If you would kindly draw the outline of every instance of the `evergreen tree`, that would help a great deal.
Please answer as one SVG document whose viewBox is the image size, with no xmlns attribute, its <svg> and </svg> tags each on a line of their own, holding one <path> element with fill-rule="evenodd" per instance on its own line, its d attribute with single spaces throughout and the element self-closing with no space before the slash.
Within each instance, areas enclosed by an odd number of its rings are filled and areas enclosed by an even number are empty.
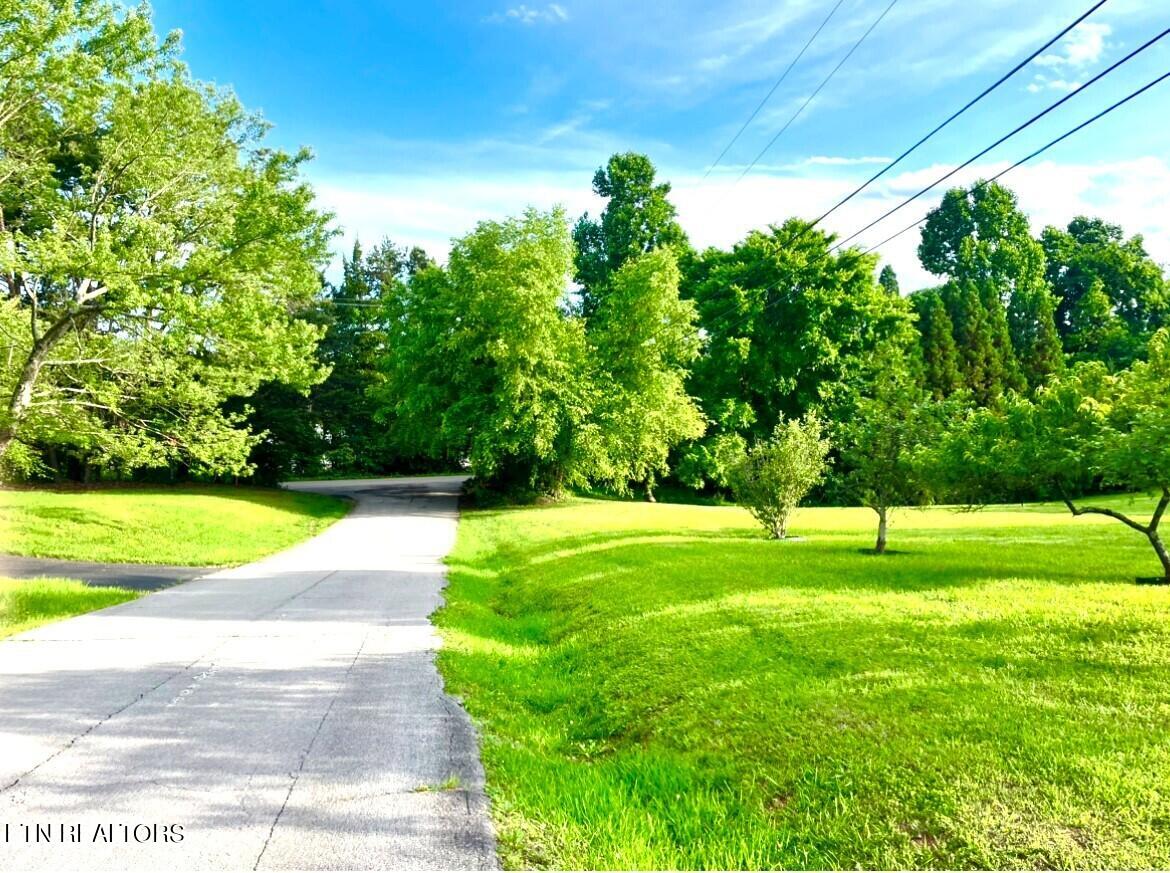
<svg viewBox="0 0 1170 873">
<path fill-rule="evenodd" d="M 609 200 L 598 222 L 585 213 L 573 229 L 575 278 L 582 286 L 580 304 L 582 313 L 587 317 L 594 312 L 613 274 L 627 261 L 660 247 L 670 246 L 680 250 L 687 247 L 687 237 L 677 222 L 675 208 L 668 198 L 671 188 L 668 183 L 655 183 L 655 167 L 647 156 L 635 153 L 613 154 L 606 166 L 597 170 L 593 180 L 594 193 Z"/>
<path fill-rule="evenodd" d="M 900 285 L 896 273 L 891 265 L 884 266 L 879 275 L 878 282 L 881 287 L 894 296 L 901 296 Z"/>
<path fill-rule="evenodd" d="M 958 289 L 949 300 L 963 311 L 949 307 L 965 367 L 977 394 L 991 400 L 986 391 L 997 391 L 997 385 L 1018 389 L 1037 386 L 1064 366 L 1054 318 L 1055 303 L 1045 275 L 1044 249 L 1032 238 L 1026 216 L 1020 211 L 1014 193 L 995 183 L 978 182 L 969 189 L 957 188 L 947 192 L 941 204 L 927 216 L 918 253 L 924 268 L 948 279 Z M 983 315 L 975 312 L 975 301 L 966 286 L 973 286 Z M 965 350 L 963 336 L 980 344 Z"/>
<path fill-rule="evenodd" d="M 954 327 L 940 293 L 936 288 L 914 293 L 910 298 L 918 317 L 917 325 L 921 339 L 924 384 L 934 398 L 940 399 L 950 396 L 963 385 L 954 333 Z"/>
</svg>

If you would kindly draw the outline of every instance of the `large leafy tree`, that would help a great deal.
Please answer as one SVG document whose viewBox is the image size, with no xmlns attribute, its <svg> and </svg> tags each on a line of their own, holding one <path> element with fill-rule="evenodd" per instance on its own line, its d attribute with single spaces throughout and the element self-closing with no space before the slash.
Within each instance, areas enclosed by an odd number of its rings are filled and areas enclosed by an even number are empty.
<svg viewBox="0 0 1170 873">
<path fill-rule="evenodd" d="M 1160 266 L 1148 256 L 1140 235 L 1125 239 L 1121 228 L 1098 219 L 1076 217 L 1064 231 L 1051 226 L 1044 229 L 1041 240 L 1047 259 L 1047 277 L 1057 295 L 1056 323 L 1066 350 L 1075 360 L 1102 360 L 1114 370 L 1125 367 L 1142 354 L 1152 333 L 1170 320 L 1170 286 Z"/>
<path fill-rule="evenodd" d="M 327 217 L 313 210 L 311 191 L 298 179 L 305 153 L 292 156 L 263 147 L 264 125 L 227 93 L 193 81 L 174 57 L 176 40 L 157 41 L 144 11 L 127 11 L 107 0 L 81 0 L 65 4 L 3 2 L 0 53 L 0 292 L 20 315 L 21 330 L 8 330 L 0 421 L 0 458 L 18 444 L 69 444 L 127 468 L 164 465 L 174 460 L 221 472 L 242 470 L 252 441 L 240 413 L 225 412 L 224 399 L 249 395 L 267 379 L 305 389 L 323 375 L 311 353 L 320 331 L 294 314 L 312 304 L 328 249 Z"/>
<path fill-rule="evenodd" d="M 676 220 L 676 209 L 669 199 L 670 184 L 656 181 L 655 167 L 647 156 L 635 153 L 614 154 L 605 166 L 596 171 L 593 181 L 593 192 L 608 201 L 598 221 L 590 218 L 588 212 L 580 218 L 573 230 L 573 238 L 576 248 L 574 262 L 576 279 L 581 284 L 580 307 L 585 316 L 590 316 L 606 293 L 611 277 L 627 261 L 663 246 L 681 248 L 687 245 L 686 236 Z"/>
<path fill-rule="evenodd" d="M 1149 342 L 1148 359 L 1113 375 L 1101 361 L 1083 362 L 1039 392 L 1034 400 L 1017 396 L 998 410 L 981 409 L 955 425 L 936 449 L 937 466 L 952 495 L 972 503 L 1023 490 L 1062 499 L 1074 515 L 1095 514 L 1114 518 L 1147 538 L 1162 567 L 1164 581 L 1170 585 L 1170 555 L 1159 527 L 1170 505 L 1170 331 L 1161 330 Z M 1083 496 L 1098 493 L 1104 486 L 1154 493 L 1155 504 L 1149 518 L 1141 518 L 1119 501 L 1107 501 Z"/>
<path fill-rule="evenodd" d="M 700 349 L 694 301 L 679 299 L 680 274 L 674 253 L 668 249 L 659 249 L 626 262 L 612 277 L 609 291 L 589 321 L 588 331 L 595 377 L 600 388 L 592 416 L 605 445 L 605 466 L 599 475 L 620 491 L 625 491 L 630 481 L 643 484 L 647 498 L 652 500 L 655 478 L 670 471 L 667 462 L 670 451 L 683 440 L 698 438 L 706 428 L 702 416 L 685 388 L 689 367 Z"/>
<path fill-rule="evenodd" d="M 884 343 L 906 351 L 914 345 L 913 316 L 908 301 L 885 291 L 874 279 L 874 258 L 852 250 L 830 253 L 832 238 L 795 219 L 764 232 L 754 232 L 730 251 L 707 250 L 691 267 L 688 292 L 695 299 L 707 339 L 703 356 L 695 363 L 690 387 L 713 426 L 709 436 L 686 450 L 679 475 L 695 486 L 710 482 L 726 486 L 724 455 L 738 442 L 766 438 L 782 418 L 795 419 L 816 408 L 830 419 L 842 418 L 874 381 L 883 378 L 872 352 Z"/>
<path fill-rule="evenodd" d="M 377 393 L 395 445 L 405 452 L 467 461 L 480 484 L 508 491 L 556 492 L 568 485 L 584 483 L 593 474 L 600 449 L 597 433 L 588 420 L 594 399 L 583 322 L 567 312 L 566 285 L 571 268 L 572 244 L 562 210 L 544 213 L 529 209 L 521 218 L 483 222 L 453 245 L 447 269 L 427 268 L 389 299 L 387 349 L 383 365 L 386 380 Z"/>
<path fill-rule="evenodd" d="M 1034 388 L 1062 368 L 1063 360 L 1054 318 L 1055 300 L 1046 279 L 1044 250 L 1031 235 L 1026 215 L 1021 212 L 1014 194 L 997 183 L 979 182 L 967 189 L 958 188 L 948 191 L 940 205 L 930 212 L 923 228 L 919 254 L 923 266 L 932 273 L 950 279 L 949 314 L 958 334 L 956 338 L 972 388 L 978 393 L 1014 386 L 1020 377 Z"/>
</svg>

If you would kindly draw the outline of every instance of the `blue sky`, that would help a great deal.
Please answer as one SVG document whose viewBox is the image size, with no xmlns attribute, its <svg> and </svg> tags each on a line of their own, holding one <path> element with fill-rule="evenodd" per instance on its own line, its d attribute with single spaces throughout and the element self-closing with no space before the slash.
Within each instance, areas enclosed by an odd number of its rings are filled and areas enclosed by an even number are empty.
<svg viewBox="0 0 1170 873">
<path fill-rule="evenodd" d="M 832 6 L 833 0 L 686 2 L 391 2 L 385 0 L 279 3 L 268 0 L 154 0 L 156 25 L 184 31 L 185 57 L 197 77 L 233 87 L 247 106 L 264 111 L 280 147 L 311 146 L 317 155 L 308 175 L 345 232 L 340 249 L 357 235 L 370 243 L 384 235 L 444 256 L 447 241 L 484 219 L 560 202 L 573 214 L 599 208 L 589 189 L 592 173 L 613 151 L 644 150 L 672 183 L 683 224 L 697 245 L 729 245 L 752 228 L 795 215 L 816 216 L 906 146 L 1086 9 L 1090 0 L 902 0 L 747 177 L 733 181 L 890 1 L 846 0 L 813 46 L 714 173 L 704 181 L 704 172 Z M 1170 260 L 1170 91 L 1169 81 L 1007 178 L 1036 225 L 1066 221 L 1079 212 L 1100 214 L 1144 235 L 1159 261 Z M 1079 29 L 831 219 L 831 230 L 851 232 L 1169 25 L 1170 11 L 1154 0 L 1110 0 Z M 964 181 L 992 173 L 1170 68 L 1169 36 L 959 177 Z M 913 232 L 882 251 L 912 288 L 932 281 L 916 267 Z M 860 239 L 873 244 L 923 214 L 931 197 Z"/>
</svg>

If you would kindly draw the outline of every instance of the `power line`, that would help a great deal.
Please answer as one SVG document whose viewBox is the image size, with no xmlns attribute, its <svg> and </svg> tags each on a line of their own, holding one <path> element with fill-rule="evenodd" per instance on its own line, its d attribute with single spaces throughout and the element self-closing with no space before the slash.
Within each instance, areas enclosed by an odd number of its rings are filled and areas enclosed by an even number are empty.
<svg viewBox="0 0 1170 873">
<path fill-rule="evenodd" d="M 703 179 L 707 178 L 737 141 L 793 69 L 835 14 L 845 0 L 838 0 L 828 14 L 773 85 L 748 118 L 710 166 L 704 174 Z"/>
<path fill-rule="evenodd" d="M 1170 77 L 1170 71 L 1168 71 L 1056 138 L 1017 161 L 988 180 L 986 184 L 996 181 L 1008 173 L 1034 158 L 1119 108 Z M 709 335 L 708 340 L 721 339 L 750 319 L 756 316 L 760 313 L 749 313 L 722 330 Z M 860 254 L 868 254 L 927 221 L 924 217 L 894 234 L 876 245 L 865 250 Z M 760 312 L 767 310 L 780 301 L 774 300 L 763 305 Z M 775 290 L 779 285 L 770 285 L 764 289 L 763 294 Z M 805 234 L 812 228 L 805 228 Z"/>
<path fill-rule="evenodd" d="M 1108 0 L 1099 0 L 1095 4 L 997 80 L 921 138 L 892 161 L 815 220 L 811 225 L 814 227 L 886 173 L 972 107 L 995 90 L 1102 6 Z"/>
<path fill-rule="evenodd" d="M 892 0 L 889 4 L 832 70 L 752 161 L 736 180 L 737 185 L 757 164 L 783 134 L 799 117 L 811 102 L 864 42 L 896 4 L 899 0 Z"/>
<path fill-rule="evenodd" d="M 839 249 L 858 236 L 911 203 L 974 162 L 1050 113 L 1103 78 L 1107 75 L 1163 38 L 1170 33 L 1170 28 L 1167 28 L 1060 99 L 1018 126 L 958 166 L 946 173 L 905 200 L 890 209 L 864 227 L 836 243 L 830 251 Z"/>
<path fill-rule="evenodd" d="M 1170 70 L 1085 121 L 1009 166 L 981 184 L 989 184 L 996 181 L 1008 173 L 1034 158 L 1103 117 L 1170 77 Z M 863 254 L 867 254 L 880 248 L 895 239 L 926 222 L 927 216 L 915 222 L 873 246 L 864 250 Z"/>
</svg>

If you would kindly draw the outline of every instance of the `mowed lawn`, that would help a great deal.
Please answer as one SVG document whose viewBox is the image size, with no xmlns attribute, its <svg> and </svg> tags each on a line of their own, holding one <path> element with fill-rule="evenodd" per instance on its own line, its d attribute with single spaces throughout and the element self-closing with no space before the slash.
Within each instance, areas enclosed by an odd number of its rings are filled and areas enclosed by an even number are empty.
<svg viewBox="0 0 1170 873">
<path fill-rule="evenodd" d="M 0 577 L 0 639 L 46 623 L 135 599 L 142 592 L 110 587 L 90 587 L 79 581 L 60 579 L 18 580 Z"/>
<path fill-rule="evenodd" d="M 551 507 L 465 512 L 452 558 L 447 607 L 437 617 L 446 643 L 439 660 L 450 690 L 461 696 L 478 724 L 504 861 L 509 867 L 622 868 L 916 868 L 1169 867 L 1170 859 L 1170 589 L 1133 584 L 1158 569 L 1145 538 L 1107 518 L 1072 518 L 1060 506 L 1001 507 L 968 514 L 939 509 L 898 513 L 885 558 L 861 553 L 872 545 L 875 515 L 863 509 L 802 509 L 791 528 L 804 542 L 768 542 L 739 508 L 575 500 Z"/>
<path fill-rule="evenodd" d="M 350 503 L 336 497 L 271 489 L 224 486 L 181 486 L 152 488 L 122 487 L 64 490 L 0 490 L 0 553 L 94 561 L 210 566 L 242 564 L 281 550 L 320 531 L 347 513 Z"/>
</svg>

